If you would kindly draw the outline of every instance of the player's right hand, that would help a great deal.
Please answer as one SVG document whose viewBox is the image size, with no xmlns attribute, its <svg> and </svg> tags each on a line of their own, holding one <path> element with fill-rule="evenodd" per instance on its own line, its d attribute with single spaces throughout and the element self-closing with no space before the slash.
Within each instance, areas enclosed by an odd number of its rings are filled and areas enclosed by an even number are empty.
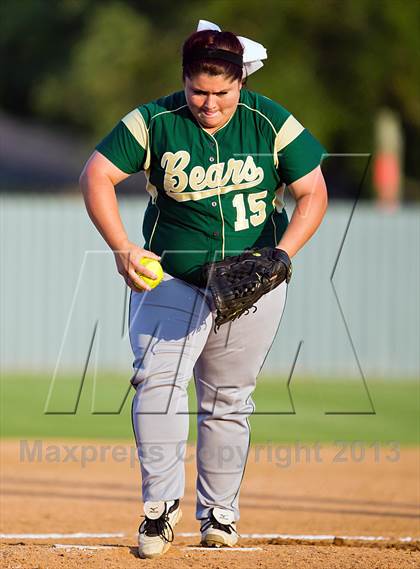
<svg viewBox="0 0 420 569">
<path fill-rule="evenodd" d="M 139 263 L 143 256 L 160 261 L 160 257 L 152 252 L 142 248 L 134 243 L 128 241 L 121 245 L 118 250 L 114 250 L 114 254 L 118 272 L 124 279 L 128 287 L 135 292 L 147 291 L 151 290 L 150 286 L 138 275 L 142 274 L 147 277 L 156 278 L 156 274 Z"/>
</svg>

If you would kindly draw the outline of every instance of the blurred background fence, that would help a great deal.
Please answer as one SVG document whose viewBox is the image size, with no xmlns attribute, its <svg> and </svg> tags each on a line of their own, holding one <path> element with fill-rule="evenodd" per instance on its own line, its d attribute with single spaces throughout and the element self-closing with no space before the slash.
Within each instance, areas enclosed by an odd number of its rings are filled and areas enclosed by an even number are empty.
<svg viewBox="0 0 420 569">
<path fill-rule="evenodd" d="M 353 202 L 342 201 L 333 203 L 320 230 L 296 259 L 283 320 L 264 370 L 278 374 L 289 374 L 299 347 L 295 373 L 322 376 L 354 376 L 408 378 L 419 373 L 419 278 L 420 206 L 403 207 L 389 214 L 364 201 L 357 205 L 347 232 Z M 113 257 L 89 220 L 79 195 L 58 199 L 51 197 L 18 198 L 3 194 L 2 203 L 2 234 L 8 241 L 2 252 L 3 269 L 1 303 L 2 320 L 1 339 L 2 370 L 52 372 L 58 363 L 58 371 L 82 373 L 89 354 L 91 366 L 131 374 L 131 355 L 126 327 L 127 289 L 116 271 Z M 120 200 L 122 215 L 131 237 L 141 242 L 141 222 L 146 204 L 145 200 L 128 198 Z M 346 232 L 345 239 L 332 281 L 331 276 Z"/>
<path fill-rule="evenodd" d="M 288 0 L 210 0 L 203 5 L 189 0 L 168 1 L 106 0 L 4 0 L 0 5 L 0 73 L 1 311 L 1 370 L 52 373 L 54 369 L 81 371 L 90 353 L 90 365 L 130 373 L 131 353 L 126 335 L 127 290 L 115 270 L 113 258 L 87 217 L 77 187 L 77 178 L 94 145 L 133 107 L 181 88 L 180 46 L 202 18 L 263 43 L 269 52 L 264 68 L 250 78 L 248 87 L 280 102 L 308 127 L 331 153 L 324 166 L 330 197 L 330 208 L 321 229 L 297 258 L 283 321 L 264 370 L 288 375 L 298 352 L 295 373 L 315 375 L 376 376 L 397 378 L 418 376 L 419 368 L 419 326 L 420 68 L 418 64 L 420 7 L 418 0 L 302 0 L 293 3 Z M 122 213 L 132 238 L 140 241 L 141 221 L 145 206 L 142 175 L 135 175 L 119 186 Z M 356 195 L 360 198 L 346 234 Z"/>
</svg>

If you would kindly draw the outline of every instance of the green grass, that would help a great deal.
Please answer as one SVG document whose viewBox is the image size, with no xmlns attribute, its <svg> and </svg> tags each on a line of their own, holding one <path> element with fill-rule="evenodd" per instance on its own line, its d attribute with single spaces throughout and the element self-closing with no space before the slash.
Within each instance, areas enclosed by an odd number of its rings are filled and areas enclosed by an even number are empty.
<svg viewBox="0 0 420 569">
<path fill-rule="evenodd" d="M 398 380 L 368 380 L 368 387 L 376 414 L 372 414 L 370 402 L 362 382 L 355 380 L 331 380 L 294 378 L 291 384 L 291 401 L 285 379 L 264 377 L 259 379 L 254 397 L 256 412 L 251 419 L 252 439 L 253 443 L 280 442 L 332 442 L 337 440 L 352 441 L 380 442 L 397 441 L 404 445 L 419 444 L 419 431 L 418 420 L 420 408 L 419 384 L 415 381 Z M 109 374 L 100 376 L 95 397 L 93 397 L 93 379 L 86 378 L 76 412 L 74 408 L 81 382 L 73 377 L 60 377 L 55 386 L 48 406 L 49 414 L 44 413 L 50 385 L 50 376 L 7 375 L 2 379 L 1 400 L 1 432 L 3 437 L 95 439 L 132 439 L 130 407 L 133 392 L 131 388 L 120 413 L 120 408 L 128 388 L 127 377 Z M 190 420 L 190 438 L 194 441 L 196 433 L 195 398 L 191 381 L 190 390 L 191 413 Z"/>
</svg>

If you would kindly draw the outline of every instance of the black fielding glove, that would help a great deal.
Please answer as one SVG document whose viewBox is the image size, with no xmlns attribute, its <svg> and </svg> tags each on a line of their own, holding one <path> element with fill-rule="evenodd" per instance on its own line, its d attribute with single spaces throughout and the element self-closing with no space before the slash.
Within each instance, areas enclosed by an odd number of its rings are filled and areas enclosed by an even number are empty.
<svg viewBox="0 0 420 569">
<path fill-rule="evenodd" d="M 252 307 L 256 311 L 255 303 L 265 294 L 278 286 L 284 281 L 289 282 L 292 274 L 292 266 L 291 261 L 286 251 L 277 248 L 266 247 L 259 249 L 250 249 L 237 256 L 227 257 L 223 260 L 207 264 L 204 268 L 204 275 L 207 286 L 211 292 L 217 312 L 215 323 L 216 330 L 223 324 L 232 321 L 249 312 Z"/>
</svg>

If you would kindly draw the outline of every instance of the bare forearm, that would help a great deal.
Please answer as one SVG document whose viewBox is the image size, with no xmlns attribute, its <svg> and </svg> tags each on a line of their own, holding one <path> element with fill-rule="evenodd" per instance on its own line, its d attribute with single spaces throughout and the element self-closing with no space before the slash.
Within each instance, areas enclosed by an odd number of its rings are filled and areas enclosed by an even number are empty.
<svg viewBox="0 0 420 569">
<path fill-rule="evenodd" d="M 326 210 L 326 201 L 319 197 L 315 197 L 307 195 L 301 198 L 296 206 L 287 229 L 277 247 L 288 252 L 289 256 L 292 257 L 300 250 L 311 237 L 319 226 Z"/>
<path fill-rule="evenodd" d="M 110 162 L 107 158 L 95 151 L 86 164 L 80 177 L 80 185 L 82 190 L 87 211 L 92 221 L 109 246 L 113 250 L 118 272 L 124 279 L 127 285 L 135 292 L 143 290 L 152 290 L 148 283 L 143 280 L 142 276 L 155 279 L 156 275 L 141 262 L 144 257 L 159 260 L 159 256 L 150 251 L 145 250 L 129 240 L 120 216 L 115 189 L 115 185 L 129 176 Z"/>
<path fill-rule="evenodd" d="M 324 216 L 327 206 L 328 198 L 325 180 L 319 167 L 293 184 L 290 188 L 296 200 L 296 205 L 289 224 L 284 234 L 277 247 L 284 250 L 292 257 L 300 250 L 316 231 L 320 224 Z"/>
<path fill-rule="evenodd" d="M 92 221 L 107 243 L 112 250 L 121 250 L 128 241 L 128 238 L 119 213 L 118 204 L 113 183 L 105 176 L 97 174 L 92 176 L 82 175 L 80 181 L 81 186 L 87 211 Z"/>
</svg>

